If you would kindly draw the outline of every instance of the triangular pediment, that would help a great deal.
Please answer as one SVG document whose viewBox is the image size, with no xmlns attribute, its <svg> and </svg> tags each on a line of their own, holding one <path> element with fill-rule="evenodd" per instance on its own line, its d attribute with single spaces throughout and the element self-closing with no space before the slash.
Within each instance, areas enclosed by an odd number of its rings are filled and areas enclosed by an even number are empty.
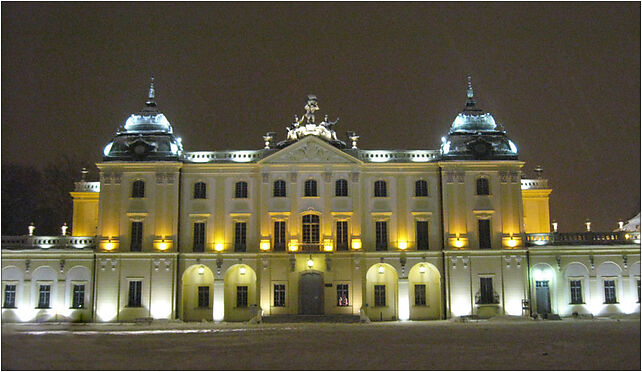
<svg viewBox="0 0 642 372">
<path fill-rule="evenodd" d="M 313 163 L 315 164 L 324 163 L 360 164 L 362 162 L 352 156 L 345 153 L 324 141 L 313 136 L 308 136 L 295 143 L 267 157 L 259 162 L 263 164 L 276 164 Z"/>
</svg>

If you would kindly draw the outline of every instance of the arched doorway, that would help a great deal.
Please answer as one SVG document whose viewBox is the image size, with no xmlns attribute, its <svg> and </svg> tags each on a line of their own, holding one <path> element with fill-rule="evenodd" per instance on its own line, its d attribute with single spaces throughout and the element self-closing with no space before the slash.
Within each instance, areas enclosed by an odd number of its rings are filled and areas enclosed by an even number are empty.
<svg viewBox="0 0 642 372">
<path fill-rule="evenodd" d="M 302 273 L 301 273 L 299 281 L 299 312 L 303 315 L 322 315 L 324 312 L 324 290 L 323 277 L 322 273 L 315 271 L 307 271 Z"/>
<path fill-rule="evenodd" d="M 553 307 L 551 301 L 554 296 L 551 292 L 554 287 L 555 272 L 551 266 L 547 264 L 541 263 L 533 266 L 531 270 L 532 283 L 532 287 L 534 291 L 535 305 L 534 312 L 545 317 L 552 312 Z"/>
<path fill-rule="evenodd" d="M 224 281 L 224 319 L 227 321 L 246 321 L 252 318 L 253 314 L 251 308 L 257 305 L 257 293 L 256 289 L 257 283 L 257 277 L 255 272 L 250 266 L 243 264 L 237 264 L 230 267 L 225 274 Z"/>
<path fill-rule="evenodd" d="M 410 319 L 416 320 L 425 319 L 441 319 L 441 276 L 437 268 L 433 265 L 426 262 L 422 262 L 413 266 L 409 272 L 408 278 L 409 282 L 409 309 Z"/>
<path fill-rule="evenodd" d="M 213 293 L 214 277 L 213 273 L 206 265 L 191 265 L 183 274 L 182 279 L 181 306 L 182 319 L 185 321 L 197 321 L 206 320 L 211 321 L 213 318 Z"/>
<path fill-rule="evenodd" d="M 370 267 L 366 274 L 366 283 L 365 310 L 369 318 L 374 321 L 387 320 L 396 320 L 398 317 L 397 310 L 398 306 L 397 302 L 398 298 L 398 274 L 393 266 L 381 262 Z"/>
</svg>

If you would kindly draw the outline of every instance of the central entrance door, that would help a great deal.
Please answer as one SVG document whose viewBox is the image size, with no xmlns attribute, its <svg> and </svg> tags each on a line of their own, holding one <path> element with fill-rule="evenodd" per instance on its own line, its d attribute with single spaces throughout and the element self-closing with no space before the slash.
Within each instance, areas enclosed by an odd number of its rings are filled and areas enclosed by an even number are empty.
<svg viewBox="0 0 642 372">
<path fill-rule="evenodd" d="M 303 315 L 322 315 L 324 312 L 324 299 L 323 294 L 324 290 L 322 273 L 313 272 L 306 272 L 301 274 L 299 285 L 299 313 Z"/>
<path fill-rule="evenodd" d="M 537 314 L 546 314 L 551 313 L 550 297 L 549 286 L 549 281 L 535 281 L 536 293 L 536 298 Z"/>
</svg>

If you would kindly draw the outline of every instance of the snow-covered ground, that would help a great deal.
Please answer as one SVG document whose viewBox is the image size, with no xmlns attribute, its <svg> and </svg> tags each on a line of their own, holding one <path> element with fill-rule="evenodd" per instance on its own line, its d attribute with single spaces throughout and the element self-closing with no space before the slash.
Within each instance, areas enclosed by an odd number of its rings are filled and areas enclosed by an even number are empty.
<svg viewBox="0 0 642 372">
<path fill-rule="evenodd" d="M 103 370 L 110 369 L 161 370 L 176 369 L 197 370 L 228 369 L 345 370 L 417 369 L 424 370 L 442 369 L 485 370 L 489 369 L 512 370 L 534 369 L 542 370 L 579 369 L 640 370 L 640 315 L 618 319 L 536 321 L 506 318 L 475 322 L 441 321 L 352 324 L 311 323 L 289 324 L 199 323 L 166 322 L 147 325 L 121 324 L 2 324 L 2 370 L 46 369 Z"/>
</svg>

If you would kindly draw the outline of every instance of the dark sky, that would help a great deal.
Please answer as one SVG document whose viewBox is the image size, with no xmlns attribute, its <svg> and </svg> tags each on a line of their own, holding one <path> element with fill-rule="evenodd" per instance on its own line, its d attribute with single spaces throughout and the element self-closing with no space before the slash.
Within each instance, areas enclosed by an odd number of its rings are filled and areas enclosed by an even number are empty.
<svg viewBox="0 0 642 372">
<path fill-rule="evenodd" d="M 336 129 L 342 139 L 348 129 L 361 134 L 360 147 L 366 149 L 437 149 L 457 113 L 464 107 L 466 76 L 471 73 L 479 106 L 491 112 L 517 145 L 528 176 L 539 163 L 552 184 L 551 217 L 559 222 L 562 231 L 580 231 L 587 216 L 593 221 L 593 230 L 613 230 L 619 218 L 628 218 L 640 211 L 640 3 L 523 3 L 519 4 L 453 3 L 299 3 L 257 4 L 109 3 L 38 4 L 2 2 L 2 163 L 38 164 L 67 154 L 99 161 L 102 149 L 125 119 L 144 105 L 150 76 L 156 77 L 157 103 L 183 140 L 185 151 L 262 148 L 262 134 L 274 130 L 282 140 L 294 114 L 302 115 L 305 96 L 312 92 L 319 97 L 320 114 L 341 119 Z"/>
</svg>

